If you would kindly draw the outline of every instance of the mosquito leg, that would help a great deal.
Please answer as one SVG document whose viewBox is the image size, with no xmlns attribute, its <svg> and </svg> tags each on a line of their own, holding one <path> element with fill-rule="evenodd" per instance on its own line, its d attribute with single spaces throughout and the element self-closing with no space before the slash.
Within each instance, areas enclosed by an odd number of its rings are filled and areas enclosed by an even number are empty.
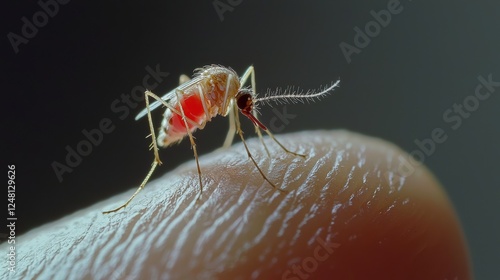
<svg viewBox="0 0 500 280">
<path fill-rule="evenodd" d="M 232 100 L 229 109 L 229 130 L 227 134 L 223 145 L 222 148 L 229 148 L 231 145 L 234 139 L 234 136 L 236 133 L 235 119 L 233 111 L 233 107 Z"/>
<path fill-rule="evenodd" d="M 146 97 L 146 107 L 148 114 L 148 120 L 150 128 L 152 138 L 152 148 L 154 149 L 155 157 L 159 164 L 160 165 L 162 164 L 159 158 L 157 143 L 156 136 L 155 136 L 153 124 L 151 114 L 149 107 L 149 97 L 151 97 L 159 101 L 165 106 L 170 109 L 173 113 L 180 115 L 182 114 L 174 108 L 169 104 L 158 96 L 150 91 L 146 91 L 145 93 Z M 188 121 L 193 125 L 198 125 L 198 124 L 189 119 Z"/>
<path fill-rule="evenodd" d="M 152 145 L 154 152 L 155 158 L 153 162 L 150 170 L 138 188 L 134 193 L 125 203 L 118 207 L 114 209 L 108 211 L 104 211 L 103 214 L 107 214 L 119 211 L 120 209 L 125 208 L 146 185 L 157 166 L 162 164 L 161 159 L 160 161 L 159 154 L 157 144 L 156 137 L 152 120 L 149 102 L 149 97 L 155 98 L 154 94 L 146 90 L 145 95 L 146 106 L 148 119 L 152 140 Z"/>
<path fill-rule="evenodd" d="M 240 81 L 242 85 L 245 83 L 249 76 L 251 78 L 252 90 L 255 95 L 256 93 L 255 72 L 254 67 L 250 66 L 245 72 L 241 78 Z M 306 156 L 302 154 L 295 153 L 290 151 L 280 143 L 269 130 L 265 130 L 268 135 L 286 152 L 293 155 L 298 156 L 305 158 Z M 267 147 L 264 141 L 259 127 L 255 125 L 256 132 L 258 135 L 268 155 L 270 155 Z M 253 116 L 257 119 L 258 119 L 257 113 L 255 109 L 252 112 Z"/>
<path fill-rule="evenodd" d="M 158 150 L 156 135 L 155 135 L 153 123 L 150 108 L 149 97 L 155 98 L 151 95 L 155 95 L 151 92 L 147 91 L 145 93 L 145 97 L 147 113 L 148 121 L 150 129 L 152 140 L 152 145 L 154 152 L 155 158 L 155 162 L 160 165 L 162 164 L 162 163 L 159 156 L 159 148 Z"/>
<path fill-rule="evenodd" d="M 201 171 L 199 163 L 198 155 L 195 142 L 191 132 L 189 128 L 187 119 L 185 115 L 183 107 L 179 101 L 179 106 L 181 115 L 185 125 L 186 129 L 193 151 L 197 167 L 198 174 L 199 176 L 199 182 L 200 190 L 199 194 L 197 198 L 197 202 L 199 200 L 202 194 L 203 190 L 203 185 L 201 175 Z M 178 90 L 176 90 L 177 99 L 180 101 L 182 97 L 182 91 Z"/>
<path fill-rule="evenodd" d="M 107 214 L 119 211 L 121 209 L 125 208 L 145 186 L 149 180 L 157 166 L 162 164 L 162 163 L 159 157 L 159 150 L 157 146 L 157 141 L 154 129 L 149 102 L 149 96 L 159 101 L 168 108 L 174 113 L 182 115 L 187 128 L 187 121 L 182 110 L 182 106 L 180 106 L 182 112 L 179 112 L 169 104 L 158 96 L 150 91 L 146 91 L 145 94 L 146 107 L 147 111 L 149 125 L 151 133 L 152 141 L 151 145 L 154 150 L 155 159 L 150 170 L 144 179 L 139 187 L 129 199 L 125 203 L 118 207 L 114 209 L 108 211 L 104 211 L 103 214 Z M 201 175 L 197 156 L 196 149 L 194 149 L 197 162 L 198 166 L 198 171 L 200 175 L 200 183 L 201 181 Z M 189 136 L 192 143 L 194 142 L 191 133 L 188 131 Z M 189 119 L 190 123 L 198 125 Z"/>
<path fill-rule="evenodd" d="M 227 79 L 226 91 L 225 92 L 223 106 L 225 106 L 226 110 L 225 115 L 229 114 L 229 129 L 224 142 L 222 148 L 229 148 L 231 145 L 234 139 L 235 131 L 234 116 L 232 112 L 233 106 L 234 108 L 234 103 L 233 99 L 229 99 L 229 83 L 233 75 L 229 75 Z"/>
<path fill-rule="evenodd" d="M 182 115 L 180 111 L 179 111 L 169 104 L 167 102 L 157 95 L 153 93 L 150 91 L 146 91 L 146 94 L 151 97 L 155 99 L 160 102 L 161 102 L 161 104 L 170 109 L 172 112 L 173 113 L 180 115 Z M 191 124 L 195 126 L 198 126 L 199 124 L 190 119 L 187 119 L 187 121 Z"/>
<path fill-rule="evenodd" d="M 249 66 L 245 72 L 240 78 L 241 87 L 242 86 L 243 86 L 248 78 L 248 77 L 252 76 L 251 80 L 252 79 L 253 80 L 252 84 L 255 84 L 254 69 L 254 67 L 253 66 Z"/>
<path fill-rule="evenodd" d="M 239 119 L 238 110 L 235 108 L 232 109 L 233 113 L 235 114 L 235 118 L 236 130 L 241 139 L 246 151 L 248 156 L 263 178 L 266 181 L 275 189 L 283 193 L 286 193 L 286 191 L 279 188 L 267 178 L 267 177 L 260 168 L 250 152 L 247 145 L 243 135 L 243 130 L 242 132 L 241 127 Z"/>
<path fill-rule="evenodd" d="M 152 164 L 152 166 L 146 177 L 144 179 L 139 187 L 134 193 L 125 203 L 118 207 L 111 210 L 101 212 L 104 214 L 107 214 L 119 211 L 121 209 L 125 208 L 135 197 L 145 186 L 153 173 L 158 164 L 158 161 L 155 159 Z"/>
<path fill-rule="evenodd" d="M 243 75 L 240 79 L 241 86 L 243 87 L 249 77 L 250 77 L 251 81 L 252 91 L 253 94 L 256 94 L 255 70 L 253 66 L 249 66 Z M 258 126 L 254 125 L 256 134 L 257 134 L 262 144 L 263 145 L 267 155 L 270 157 L 270 154 L 266 144 L 265 143 L 260 129 Z M 256 110 L 254 109 L 252 112 L 253 116 L 258 119 L 258 115 Z"/>
<path fill-rule="evenodd" d="M 293 152 L 287 149 L 283 144 L 278 141 L 272 133 L 268 130 L 266 130 L 266 132 L 272 139 L 273 140 L 287 153 L 292 155 L 297 156 L 304 158 L 306 158 L 306 155 Z"/>
</svg>

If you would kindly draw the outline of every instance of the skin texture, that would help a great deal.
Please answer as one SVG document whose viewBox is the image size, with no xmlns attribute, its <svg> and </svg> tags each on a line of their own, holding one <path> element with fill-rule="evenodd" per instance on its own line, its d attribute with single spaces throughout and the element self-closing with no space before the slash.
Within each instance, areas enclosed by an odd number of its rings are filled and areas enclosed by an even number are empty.
<svg viewBox="0 0 500 280">
<path fill-rule="evenodd" d="M 289 149 L 309 155 L 306 159 L 291 156 L 281 151 L 279 147 L 266 138 L 272 157 L 268 158 L 257 139 L 251 139 L 248 144 L 256 160 L 270 180 L 288 192 L 283 195 L 265 182 L 248 158 L 241 142 L 226 150 L 220 150 L 200 158 L 205 186 L 203 196 L 196 202 L 199 186 L 194 161 L 185 164 L 149 184 L 128 207 L 115 214 L 103 215 L 100 211 L 110 209 L 125 201 L 132 191 L 84 209 L 63 219 L 31 231 L 19 238 L 17 269 L 14 279 L 164 279 L 461 279 L 472 279 L 470 261 L 460 224 L 443 190 L 427 169 L 413 164 L 411 172 L 403 171 L 399 156 L 409 159 L 406 154 L 393 145 L 381 140 L 345 131 L 314 131 L 277 136 Z"/>
</svg>

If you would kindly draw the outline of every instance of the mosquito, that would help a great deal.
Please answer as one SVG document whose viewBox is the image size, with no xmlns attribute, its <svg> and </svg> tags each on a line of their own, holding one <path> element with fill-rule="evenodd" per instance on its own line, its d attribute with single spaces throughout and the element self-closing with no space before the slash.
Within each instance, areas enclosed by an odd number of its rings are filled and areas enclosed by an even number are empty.
<svg viewBox="0 0 500 280">
<path fill-rule="evenodd" d="M 255 127 L 255 131 L 264 147 L 266 153 L 270 156 L 269 151 L 263 139 L 261 130 L 266 132 L 272 140 L 276 143 L 288 154 L 304 158 L 305 155 L 290 151 L 280 142 L 258 118 L 256 105 L 260 102 L 270 103 L 270 101 L 294 103 L 313 100 L 324 96 L 338 87 L 339 80 L 328 87 L 318 91 L 311 90 L 304 92 L 298 89 L 290 88 L 283 90 L 278 89 L 275 93 L 269 91 L 265 96 L 259 98 L 256 93 L 255 72 L 254 67 L 250 66 L 240 78 L 232 68 L 216 65 L 210 65 L 195 69 L 193 79 L 181 74 L 179 86 L 161 97 L 148 90 L 145 93 L 146 107 L 134 118 L 138 120 L 147 115 L 152 141 L 150 147 L 154 152 L 154 160 L 148 173 L 136 191 L 127 201 L 117 208 L 102 213 L 106 214 L 116 212 L 126 207 L 146 185 L 157 166 L 162 164 L 159 155 L 159 147 L 165 148 L 181 141 L 187 136 L 190 141 L 197 167 L 199 183 L 199 199 L 203 191 L 202 173 L 200 167 L 196 145 L 192 134 L 198 129 L 203 129 L 208 122 L 218 115 L 229 116 L 229 129 L 222 147 L 227 148 L 232 144 L 235 134 L 239 135 L 249 158 L 265 181 L 277 191 L 285 192 L 270 181 L 258 165 L 247 146 L 240 123 L 238 111 L 250 120 Z M 157 138 L 154 129 L 151 112 L 162 105 L 166 107 Z M 251 88 L 244 86 L 250 77 Z M 150 104 L 149 98 L 157 100 Z"/>
</svg>

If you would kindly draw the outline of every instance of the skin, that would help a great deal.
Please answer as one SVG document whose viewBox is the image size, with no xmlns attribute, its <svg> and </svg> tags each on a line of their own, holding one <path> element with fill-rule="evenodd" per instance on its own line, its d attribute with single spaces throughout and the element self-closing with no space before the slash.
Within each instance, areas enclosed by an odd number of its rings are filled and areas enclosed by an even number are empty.
<svg viewBox="0 0 500 280">
<path fill-rule="evenodd" d="M 400 149 L 385 141 L 345 131 L 313 131 L 277 136 L 290 149 L 309 155 L 303 159 L 283 153 L 277 145 L 266 139 L 273 158 L 268 158 L 256 138 L 247 142 L 261 168 L 276 185 L 286 190 L 286 194 L 276 191 L 264 181 L 248 158 L 241 142 L 228 149 L 200 157 L 204 183 L 204 193 L 200 200 L 196 201 L 199 188 L 195 163 L 190 162 L 150 183 L 127 208 L 115 214 L 103 215 L 101 211 L 110 209 L 125 201 L 133 190 L 97 204 L 53 223 L 33 230 L 18 238 L 16 276 L 23 279 L 320 279 L 472 279 L 470 260 L 461 227 L 449 201 L 436 179 L 422 166 L 416 166 L 402 178 L 399 157 L 409 158 Z M 3 280 L 7 270 L 1 270 Z"/>
</svg>

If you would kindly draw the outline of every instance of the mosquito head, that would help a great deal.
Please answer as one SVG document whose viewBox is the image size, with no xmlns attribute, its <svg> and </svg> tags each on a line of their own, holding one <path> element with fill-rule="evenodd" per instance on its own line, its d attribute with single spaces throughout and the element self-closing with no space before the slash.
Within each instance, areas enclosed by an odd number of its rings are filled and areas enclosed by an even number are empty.
<svg viewBox="0 0 500 280">
<path fill-rule="evenodd" d="M 239 109 L 244 113 L 251 113 L 253 109 L 254 102 L 253 101 L 253 96 L 250 89 L 242 89 L 237 93 L 236 98 L 236 102 Z"/>
<path fill-rule="evenodd" d="M 235 97 L 237 106 L 240 110 L 241 113 L 250 119 L 253 123 L 255 125 L 259 127 L 264 130 L 267 130 L 266 126 L 259 121 L 254 115 L 253 113 L 254 105 L 254 96 L 251 90 L 249 89 L 240 89 L 236 95 Z"/>
</svg>

